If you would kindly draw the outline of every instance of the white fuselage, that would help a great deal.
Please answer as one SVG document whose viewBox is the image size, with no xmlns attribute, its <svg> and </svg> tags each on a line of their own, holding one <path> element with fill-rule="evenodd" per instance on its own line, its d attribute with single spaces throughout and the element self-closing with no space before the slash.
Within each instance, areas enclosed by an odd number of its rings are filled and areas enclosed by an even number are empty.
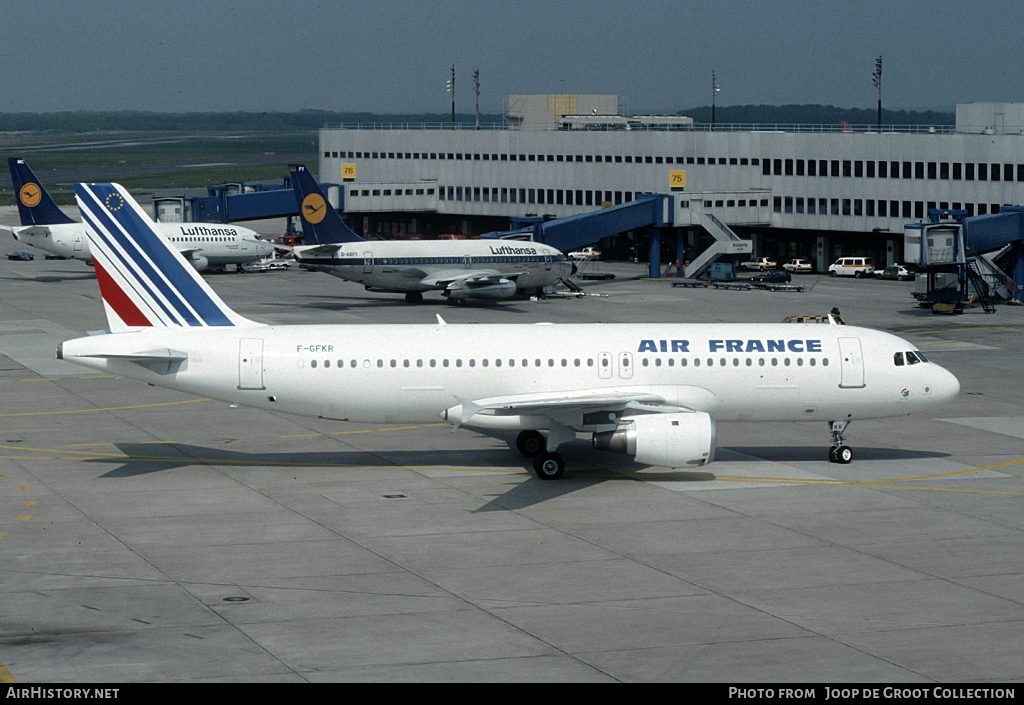
<svg viewBox="0 0 1024 705">
<path fill-rule="evenodd" d="M 241 265 L 273 255 L 273 245 L 251 229 L 232 225 L 193 223 L 156 223 L 155 227 L 194 265 L 198 269 L 219 268 L 229 264 Z M 71 259 L 90 260 L 89 242 L 84 222 L 31 226 L 22 226 L 11 228 L 14 238 L 20 242 Z"/>
<path fill-rule="evenodd" d="M 502 240 L 439 240 L 435 241 L 355 241 L 326 246 L 302 246 L 295 248 L 294 253 L 299 262 L 346 280 L 360 283 L 369 289 L 396 292 L 419 292 L 445 288 L 451 282 L 482 276 L 514 278 L 517 290 L 541 289 L 573 274 L 573 266 L 558 249 L 534 242 Z"/>
<path fill-rule="evenodd" d="M 370 422 L 431 422 L 463 401 L 518 396 L 526 399 L 600 393 L 623 393 L 663 399 L 663 403 L 704 411 L 723 421 L 825 421 L 891 417 L 909 414 L 949 401 L 960 391 L 956 377 L 934 363 L 896 364 L 894 355 L 915 349 L 902 339 L 882 332 L 848 326 L 812 324 L 603 324 L 254 326 L 242 328 L 150 329 L 65 341 L 58 357 L 117 375 L 248 406 L 302 415 Z M 170 350 L 187 355 L 185 361 L 142 363 L 114 356 Z M 596 425 L 581 416 L 564 424 L 583 431 Z"/>
</svg>

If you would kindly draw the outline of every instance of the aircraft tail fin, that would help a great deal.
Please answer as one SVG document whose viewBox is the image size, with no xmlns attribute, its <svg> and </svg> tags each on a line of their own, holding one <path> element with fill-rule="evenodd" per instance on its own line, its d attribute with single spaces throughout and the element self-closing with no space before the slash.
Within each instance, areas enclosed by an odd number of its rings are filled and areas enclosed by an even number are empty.
<svg viewBox="0 0 1024 705">
<path fill-rule="evenodd" d="M 331 207 L 319 185 L 304 165 L 289 165 L 291 180 L 299 206 L 301 224 L 305 245 L 320 245 L 364 241 L 345 224 L 335 209 Z"/>
<path fill-rule="evenodd" d="M 23 158 L 11 157 L 8 161 L 21 222 L 22 226 L 49 225 L 72 223 L 76 222 L 59 209 Z"/>
<path fill-rule="evenodd" d="M 151 220 L 122 186 L 109 183 L 76 183 L 75 188 L 77 201 L 87 228 L 91 253 L 111 331 L 119 332 L 147 327 L 213 327 L 262 325 L 244 318 L 229 309 L 198 273 L 158 231 Z"/>
</svg>

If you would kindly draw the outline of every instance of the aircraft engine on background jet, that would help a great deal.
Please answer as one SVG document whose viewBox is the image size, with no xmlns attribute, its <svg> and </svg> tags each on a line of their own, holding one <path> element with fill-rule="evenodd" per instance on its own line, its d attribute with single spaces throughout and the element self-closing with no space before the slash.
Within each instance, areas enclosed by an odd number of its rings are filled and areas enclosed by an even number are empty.
<svg viewBox="0 0 1024 705">
<path fill-rule="evenodd" d="M 452 300 L 459 300 L 471 298 L 492 300 L 509 298 L 516 293 L 516 281 L 502 279 L 494 283 L 482 285 L 472 285 L 458 281 L 454 282 L 445 289 L 443 294 Z"/>
<path fill-rule="evenodd" d="M 208 268 L 209 264 L 208 258 L 195 254 L 191 254 L 188 258 L 189 263 L 198 271 L 204 271 Z"/>
<path fill-rule="evenodd" d="M 617 452 L 635 456 L 636 461 L 644 464 L 675 468 L 706 465 L 713 461 L 716 442 L 716 420 L 706 412 L 680 412 L 676 413 L 659 413 L 625 417 L 614 430 L 594 433 L 592 443 L 595 449 Z"/>
</svg>

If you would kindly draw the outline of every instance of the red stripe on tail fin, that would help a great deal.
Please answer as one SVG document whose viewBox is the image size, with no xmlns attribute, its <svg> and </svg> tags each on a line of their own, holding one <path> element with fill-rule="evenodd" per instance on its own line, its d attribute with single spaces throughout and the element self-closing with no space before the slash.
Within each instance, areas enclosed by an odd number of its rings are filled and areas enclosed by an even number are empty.
<svg viewBox="0 0 1024 705">
<path fill-rule="evenodd" d="M 143 326 L 152 326 L 152 324 L 129 297 L 100 265 L 93 257 L 93 263 L 100 289 L 102 298 L 118 316 L 124 324 L 130 327 Z"/>
</svg>

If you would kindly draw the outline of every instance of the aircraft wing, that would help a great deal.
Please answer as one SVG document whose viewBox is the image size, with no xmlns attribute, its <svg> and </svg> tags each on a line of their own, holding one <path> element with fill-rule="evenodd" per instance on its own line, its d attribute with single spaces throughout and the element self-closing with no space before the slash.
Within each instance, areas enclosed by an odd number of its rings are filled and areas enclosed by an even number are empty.
<svg viewBox="0 0 1024 705">
<path fill-rule="evenodd" d="M 559 393 L 537 393 L 471 400 L 456 398 L 460 404 L 447 410 L 444 417 L 450 421 L 454 421 L 456 426 L 465 423 L 482 426 L 501 426 L 500 417 L 523 416 L 545 417 L 567 426 L 614 424 L 614 418 L 629 415 L 653 413 L 677 413 L 694 410 L 689 408 L 668 404 L 664 397 L 656 393 L 640 391 L 634 388 L 621 389 L 577 390 Z"/>
<path fill-rule="evenodd" d="M 437 288 L 445 288 L 456 282 L 469 287 L 480 286 L 488 286 L 499 283 L 503 280 L 509 280 L 513 281 L 524 272 L 520 269 L 501 272 L 494 270 L 475 270 L 453 269 L 433 273 L 422 280 L 422 284 Z"/>
</svg>

